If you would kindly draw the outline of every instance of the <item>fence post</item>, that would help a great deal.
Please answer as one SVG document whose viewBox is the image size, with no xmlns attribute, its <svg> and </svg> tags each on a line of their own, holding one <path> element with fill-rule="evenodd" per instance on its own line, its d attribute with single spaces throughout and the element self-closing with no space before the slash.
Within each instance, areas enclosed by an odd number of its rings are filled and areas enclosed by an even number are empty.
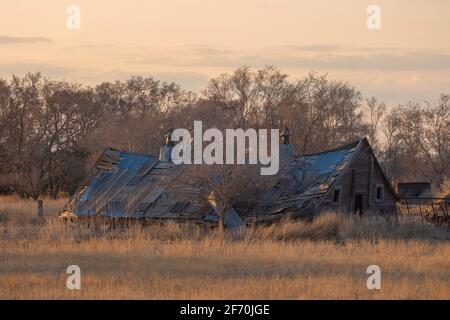
<svg viewBox="0 0 450 320">
<path fill-rule="evenodd" d="M 43 202 L 40 198 L 37 202 L 37 214 L 38 218 L 42 218 L 43 216 Z"/>
<path fill-rule="evenodd" d="M 408 214 L 409 224 L 411 224 L 411 215 L 408 202 L 408 198 L 405 198 L 406 202 L 407 212 Z"/>
<path fill-rule="evenodd" d="M 424 224 L 424 220 L 422 211 L 420 199 L 419 202 L 419 208 L 421 220 L 421 223 Z"/>
</svg>

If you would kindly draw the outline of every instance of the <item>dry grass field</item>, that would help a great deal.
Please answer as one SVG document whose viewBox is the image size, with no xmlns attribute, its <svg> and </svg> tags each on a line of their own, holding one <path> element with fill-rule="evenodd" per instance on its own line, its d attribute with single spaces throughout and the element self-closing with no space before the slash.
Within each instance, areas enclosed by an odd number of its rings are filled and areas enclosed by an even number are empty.
<svg viewBox="0 0 450 320">
<path fill-rule="evenodd" d="M 56 217 L 65 200 L 44 200 L 45 222 L 35 218 L 35 202 L 18 200 L 13 197 L 2 197 L 0 201 L 0 299 L 450 299 L 450 244 L 448 232 L 429 226 L 392 225 L 383 221 L 368 221 L 345 218 L 331 214 L 321 217 L 312 224 L 288 222 L 275 226 L 252 228 L 244 237 L 224 237 L 214 231 L 172 224 L 146 227 L 135 225 L 127 228 L 113 227 L 101 223 L 90 225 L 61 223 Z M 366 268 L 374 264 L 381 267 L 381 290 L 368 290 Z M 70 265 L 78 265 L 81 269 L 81 290 L 68 290 L 66 268 Z"/>
</svg>

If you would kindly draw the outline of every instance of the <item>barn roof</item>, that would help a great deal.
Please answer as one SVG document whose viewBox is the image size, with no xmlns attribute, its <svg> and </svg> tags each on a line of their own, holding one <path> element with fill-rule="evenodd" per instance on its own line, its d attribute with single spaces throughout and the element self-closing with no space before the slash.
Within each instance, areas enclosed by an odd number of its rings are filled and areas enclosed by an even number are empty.
<svg viewBox="0 0 450 320">
<path fill-rule="evenodd" d="M 262 203 L 253 210 L 253 218 L 259 220 L 270 220 L 287 211 L 292 212 L 302 212 L 306 214 L 313 214 L 315 207 L 335 183 L 343 174 L 351 161 L 354 153 L 362 142 L 362 140 L 331 150 L 324 152 L 296 157 L 292 157 L 289 161 L 284 164 L 280 170 L 279 177 L 279 183 L 266 194 Z"/>
<path fill-rule="evenodd" d="M 142 218 L 165 219 L 179 219 L 187 221 L 193 221 L 208 224 L 218 220 L 211 206 L 203 201 L 201 188 L 183 183 L 178 183 L 177 178 L 181 172 L 182 168 L 166 161 L 161 161 L 156 157 L 149 155 L 124 152 L 113 149 L 107 149 L 101 155 L 83 184 L 67 205 L 63 214 L 81 217 L 91 217 L 96 216 Z"/>
<path fill-rule="evenodd" d="M 218 223 L 218 216 L 211 205 L 205 199 L 205 191 L 202 187 L 183 179 L 183 170 L 185 166 L 177 166 L 170 162 L 160 160 L 154 156 L 120 151 L 113 149 L 107 149 L 101 155 L 83 184 L 69 202 L 62 216 L 92 217 L 96 216 L 142 218 L 179 220 L 212 225 Z M 258 206 L 252 209 L 247 219 L 260 221 L 276 219 L 288 212 L 307 216 L 315 214 L 317 208 L 335 183 L 345 174 L 357 151 L 365 149 L 372 152 L 369 144 L 365 138 L 356 142 L 325 152 L 301 156 L 293 156 L 284 161 L 277 176 L 278 183 L 267 192 Z M 383 175 L 393 194 L 397 196 L 391 185 Z M 375 157 L 375 164 L 381 169 Z"/>
</svg>

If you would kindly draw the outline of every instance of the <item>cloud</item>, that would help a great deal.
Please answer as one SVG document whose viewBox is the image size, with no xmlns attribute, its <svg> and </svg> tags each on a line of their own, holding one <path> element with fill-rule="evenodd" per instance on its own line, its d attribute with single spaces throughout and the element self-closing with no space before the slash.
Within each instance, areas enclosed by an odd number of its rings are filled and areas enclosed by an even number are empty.
<svg viewBox="0 0 450 320">
<path fill-rule="evenodd" d="M 260 60 L 260 63 L 266 63 L 279 65 L 283 67 L 291 67 L 309 69 L 342 70 L 376 70 L 388 72 L 403 71 L 435 70 L 450 69 L 450 54 L 430 52 L 416 52 L 412 53 L 384 53 L 362 54 L 331 54 L 319 55 L 311 57 L 294 56 L 286 57 L 259 57 L 246 58 L 243 62 Z"/>
<path fill-rule="evenodd" d="M 42 63 L 14 63 L 10 64 L 0 64 L 0 76 L 7 77 L 13 75 L 23 75 L 30 72 L 30 73 L 41 72 L 44 76 L 52 78 L 59 78 L 64 77 L 71 73 L 75 71 L 75 69 L 65 67 Z"/>
<path fill-rule="evenodd" d="M 328 52 L 333 51 L 340 50 L 344 47 L 336 45 L 307 45 L 301 46 L 291 45 L 289 46 L 284 46 L 282 47 L 292 51 L 309 52 Z"/>
<path fill-rule="evenodd" d="M 388 72 L 405 71 L 417 71 L 450 69 L 450 53 L 425 50 L 406 51 L 395 48 L 359 47 L 328 45 L 312 45 L 310 46 L 284 46 L 243 50 L 239 51 L 220 47 L 193 47 L 173 48 L 159 52 L 152 52 L 145 56 L 136 56 L 127 60 L 133 64 L 177 66 L 196 68 L 209 67 L 236 68 L 243 65 L 254 67 L 260 67 L 266 65 L 274 65 L 288 69 L 339 70 L 375 70 Z"/>
<path fill-rule="evenodd" d="M 49 39 L 44 37 L 20 37 L 4 36 L 0 36 L 0 44 L 25 44 L 46 43 L 50 43 L 53 41 Z"/>
<path fill-rule="evenodd" d="M 200 55 L 209 55 L 220 56 L 224 55 L 237 54 L 241 51 L 229 49 L 221 47 L 210 46 L 204 45 L 200 45 L 202 46 L 187 46 L 187 48 L 190 52 L 199 54 Z"/>
<path fill-rule="evenodd" d="M 347 81 L 362 91 L 365 96 L 375 95 L 389 103 L 404 102 L 409 99 L 420 101 L 437 97 L 440 93 L 448 92 L 450 83 L 450 52 L 424 49 L 375 48 L 343 46 L 316 46 L 296 47 L 279 46 L 242 48 L 238 50 L 222 46 L 197 46 L 147 47 L 140 48 L 128 47 L 117 50 L 103 49 L 112 52 L 99 64 L 97 59 L 86 60 L 84 64 L 72 65 L 70 61 L 65 63 L 61 61 L 57 64 L 50 60 L 37 63 L 20 60 L 14 63 L 0 63 L 0 77 L 22 74 L 40 71 L 43 75 L 52 79 L 65 79 L 89 85 L 95 85 L 105 81 L 125 80 L 134 75 L 154 78 L 158 80 L 180 84 L 185 89 L 199 92 L 206 87 L 210 79 L 222 73 L 231 72 L 240 66 L 247 65 L 255 70 L 266 65 L 276 65 L 284 72 L 290 75 L 290 79 L 294 81 L 301 78 L 310 70 L 329 74 L 330 78 Z M 103 51 L 91 51 L 88 46 L 79 49 L 88 51 L 89 57 L 103 55 Z"/>
<path fill-rule="evenodd" d="M 205 88 L 209 81 L 209 78 L 205 75 L 200 73 L 192 72 L 167 72 L 163 73 L 157 73 L 151 74 L 155 79 L 160 80 L 166 82 L 174 82 L 189 90 L 195 91 L 199 91 Z"/>
<path fill-rule="evenodd" d="M 0 64 L 0 77 L 9 77 L 13 75 L 22 76 L 29 73 L 41 72 L 46 77 L 53 79 L 64 79 L 81 82 L 85 84 L 94 85 L 107 81 L 126 80 L 133 76 L 137 75 L 145 77 L 152 77 L 163 82 L 173 82 L 180 85 L 185 89 L 195 91 L 199 91 L 205 88 L 209 80 L 207 76 L 201 73 L 193 72 L 158 72 L 146 71 L 136 72 L 122 69 L 112 70 L 106 70 L 87 68 L 72 68 L 56 65 L 41 63 L 14 63 L 12 64 Z"/>
<path fill-rule="evenodd" d="M 159 65 L 163 64 L 168 65 L 177 65 L 179 66 L 184 65 L 188 66 L 192 65 L 196 65 L 198 61 L 217 59 L 219 63 L 224 63 L 225 59 L 231 58 L 239 56 L 243 52 L 239 51 L 215 46 L 197 45 L 187 45 L 183 46 L 164 48 L 154 48 L 147 51 L 143 57 L 143 53 L 137 54 L 133 52 L 129 54 L 133 56 L 125 60 L 134 64 L 148 64 Z"/>
<path fill-rule="evenodd" d="M 301 52 L 295 53 L 278 49 L 276 52 L 259 52 L 255 51 L 237 55 L 231 54 L 205 56 L 186 60 L 186 64 L 191 64 L 194 66 L 221 66 L 225 67 L 247 65 L 256 67 L 267 65 L 276 65 L 283 68 L 334 70 L 376 70 L 388 72 L 403 71 L 437 70 L 450 69 L 450 54 L 430 51 L 401 52 L 377 49 L 365 49 L 365 51 L 355 51 L 341 52 L 337 50 L 334 52 L 319 52 L 303 54 Z"/>
</svg>

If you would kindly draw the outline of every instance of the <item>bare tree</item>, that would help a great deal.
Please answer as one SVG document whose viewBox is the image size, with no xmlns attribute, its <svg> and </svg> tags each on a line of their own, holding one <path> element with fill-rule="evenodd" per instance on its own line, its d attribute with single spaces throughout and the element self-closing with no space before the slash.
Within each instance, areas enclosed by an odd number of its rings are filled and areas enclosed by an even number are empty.
<svg viewBox="0 0 450 320">
<path fill-rule="evenodd" d="M 391 147 L 395 144 L 400 151 L 396 150 L 396 154 L 403 153 L 403 159 L 398 159 L 403 165 L 410 164 L 409 173 L 410 176 L 416 176 L 419 172 L 442 188 L 445 179 L 449 176 L 450 164 L 450 109 L 449 96 L 443 94 L 438 102 L 433 104 L 429 103 L 422 105 L 415 103 L 410 103 L 406 105 L 401 105 L 394 109 L 387 118 L 391 126 L 395 126 L 396 129 L 392 128 L 391 143 Z"/>
<path fill-rule="evenodd" d="M 378 131 L 380 123 L 386 111 L 386 106 L 383 102 L 379 102 L 375 97 L 370 97 L 372 98 L 366 99 L 366 108 L 368 111 L 369 121 L 368 125 L 369 129 L 369 140 L 372 146 L 378 151 L 379 146 Z"/>
<path fill-rule="evenodd" d="M 352 86 L 345 82 L 328 79 L 327 75 L 308 74 L 302 79 L 292 82 L 277 67 L 269 66 L 254 71 L 244 66 L 231 73 L 212 79 L 200 97 L 173 83 L 160 82 L 151 77 L 132 77 L 126 81 L 105 82 L 93 88 L 70 82 L 48 80 L 38 73 L 7 79 L 0 79 L 0 192 L 18 192 L 21 196 L 36 197 L 45 194 L 55 196 L 61 191 L 72 192 L 86 173 L 93 158 L 107 146 L 128 151 L 158 154 L 160 139 L 168 127 L 192 128 L 194 120 L 202 120 L 207 127 L 226 128 L 278 128 L 286 125 L 291 129 L 293 144 L 301 154 L 318 152 L 350 142 L 367 135 L 384 160 L 384 166 L 391 177 L 397 179 L 428 179 L 441 186 L 449 176 L 449 95 L 444 95 L 435 103 L 410 103 L 386 112 L 386 106 L 373 97 L 362 102 L 361 94 Z M 217 167 L 211 176 L 219 177 L 209 183 L 220 181 L 226 186 L 233 175 Z M 223 198 L 220 202 L 226 207 L 234 201 Z M 386 140 L 381 142 L 379 132 L 382 125 Z"/>
<path fill-rule="evenodd" d="M 398 161 L 399 155 L 400 150 L 399 141 L 397 137 L 398 129 L 398 118 L 391 114 L 386 117 L 383 126 L 383 133 L 386 140 L 386 144 L 384 150 L 384 168 L 385 166 L 387 176 L 391 178 L 398 178 L 400 174 L 399 171 Z"/>
<path fill-rule="evenodd" d="M 249 67 L 243 67 L 239 68 L 231 75 L 224 74 L 217 78 L 211 80 L 208 86 L 203 93 L 207 100 L 220 106 L 227 116 L 230 123 L 234 123 L 234 126 L 244 128 L 249 126 L 256 127 L 262 126 L 267 127 L 273 127 L 277 125 L 279 119 L 278 110 L 286 98 L 289 86 L 286 80 L 287 75 L 282 73 L 276 68 L 272 66 L 268 66 L 256 72 L 252 72 Z"/>
<path fill-rule="evenodd" d="M 242 202 L 255 204 L 259 200 L 262 193 L 271 182 L 273 178 L 260 176 L 259 166 L 255 165 L 240 165 L 217 164 L 213 165 L 191 165 L 186 171 L 185 175 L 190 183 L 203 186 L 204 192 L 204 200 L 212 204 L 215 208 L 219 217 L 219 229 L 223 231 L 225 228 L 225 221 L 227 212 L 231 209 L 236 209 L 235 206 L 239 206 Z"/>
</svg>

